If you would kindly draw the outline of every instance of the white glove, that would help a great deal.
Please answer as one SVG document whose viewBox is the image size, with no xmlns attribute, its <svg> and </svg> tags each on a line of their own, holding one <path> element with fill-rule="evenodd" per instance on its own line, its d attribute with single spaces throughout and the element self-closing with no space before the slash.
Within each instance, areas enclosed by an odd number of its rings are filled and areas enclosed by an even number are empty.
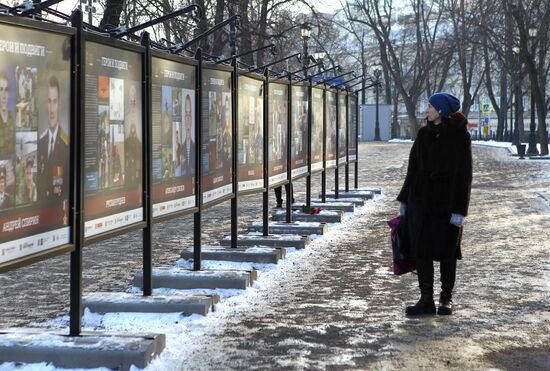
<svg viewBox="0 0 550 371">
<path fill-rule="evenodd" d="M 451 224 L 457 227 L 462 227 L 464 223 L 464 219 L 465 217 L 463 215 L 452 213 L 450 221 Z"/>
<path fill-rule="evenodd" d="M 406 204 L 402 202 L 400 202 L 399 216 L 404 216 L 406 211 Z"/>
</svg>

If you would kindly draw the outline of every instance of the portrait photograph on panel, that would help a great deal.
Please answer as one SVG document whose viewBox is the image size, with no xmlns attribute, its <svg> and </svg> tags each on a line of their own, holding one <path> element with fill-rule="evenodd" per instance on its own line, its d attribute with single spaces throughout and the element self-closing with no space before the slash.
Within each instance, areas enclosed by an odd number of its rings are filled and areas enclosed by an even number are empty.
<svg viewBox="0 0 550 371">
<path fill-rule="evenodd" d="M 263 177 L 263 133 L 264 129 L 263 116 L 264 99 L 263 96 L 263 81 L 244 76 L 239 77 L 238 93 L 239 95 L 238 104 L 238 131 L 237 146 L 239 191 L 250 191 L 263 188 L 264 184 Z"/>
<path fill-rule="evenodd" d="M 9 47 L 0 49 L 0 225 L 0 264 L 35 254 L 45 250 L 70 243 L 70 218 L 69 201 L 71 181 L 70 156 L 71 82 L 70 37 L 66 35 L 23 28 L 19 26 L 1 24 L 0 32 Z M 26 249 L 8 249 L 9 241 L 16 241 Z M 32 52 L 25 52 L 21 46 L 31 42 L 34 47 Z"/>
<path fill-rule="evenodd" d="M 153 218 L 164 216 L 185 210 L 196 206 L 195 193 L 195 168 L 197 159 L 195 145 L 195 67 L 190 65 L 154 56 L 152 66 L 152 129 L 153 213 Z"/>
<path fill-rule="evenodd" d="M 141 53 L 88 41 L 85 44 L 86 55 L 85 84 L 84 90 L 85 94 L 84 162 L 85 186 L 85 237 L 90 237 L 106 232 L 116 230 L 143 220 L 142 180 L 143 174 L 142 164 L 143 142 L 142 138 L 143 124 L 142 110 Z"/>
<path fill-rule="evenodd" d="M 203 78 L 202 101 L 203 99 L 201 156 L 202 166 L 202 198 L 204 204 L 232 194 L 232 164 L 233 158 L 232 113 L 231 72 L 223 70 L 205 69 L 203 73 Z"/>
<path fill-rule="evenodd" d="M 322 169 L 323 165 L 323 142 L 324 138 L 323 123 L 323 90 L 319 89 L 313 89 L 312 94 L 312 122 L 311 135 L 312 133 L 311 144 L 311 167 L 312 171 L 317 171 Z"/>
<path fill-rule="evenodd" d="M 269 182 L 270 186 L 286 181 L 287 175 L 287 163 L 288 115 L 288 86 L 283 84 L 273 83 L 269 83 L 268 87 L 269 91 L 268 98 L 268 115 L 267 119 L 268 131 L 268 158 L 269 164 L 268 168 L 269 176 Z"/>
</svg>

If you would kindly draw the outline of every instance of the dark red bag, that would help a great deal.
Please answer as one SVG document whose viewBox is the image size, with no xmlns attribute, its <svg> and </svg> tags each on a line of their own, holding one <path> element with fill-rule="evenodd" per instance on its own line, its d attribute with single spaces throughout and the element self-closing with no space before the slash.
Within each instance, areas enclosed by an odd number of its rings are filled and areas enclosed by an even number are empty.
<svg viewBox="0 0 550 371">
<path fill-rule="evenodd" d="M 390 227 L 391 243 L 393 258 L 393 273 L 396 275 L 401 275 L 416 270 L 414 260 L 409 257 L 410 248 L 407 224 L 404 216 L 397 216 L 387 222 Z"/>
</svg>

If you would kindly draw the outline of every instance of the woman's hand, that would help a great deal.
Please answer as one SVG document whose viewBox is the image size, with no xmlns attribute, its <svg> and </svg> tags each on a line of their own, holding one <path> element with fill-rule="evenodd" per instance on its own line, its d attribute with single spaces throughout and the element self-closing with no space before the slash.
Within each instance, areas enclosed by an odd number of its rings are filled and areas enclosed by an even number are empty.
<svg viewBox="0 0 550 371">
<path fill-rule="evenodd" d="M 406 211 L 406 204 L 402 202 L 400 202 L 399 216 L 404 216 Z"/>
<path fill-rule="evenodd" d="M 463 215 L 452 213 L 450 221 L 451 224 L 457 227 L 462 227 L 464 223 L 464 219 L 465 217 Z"/>
</svg>

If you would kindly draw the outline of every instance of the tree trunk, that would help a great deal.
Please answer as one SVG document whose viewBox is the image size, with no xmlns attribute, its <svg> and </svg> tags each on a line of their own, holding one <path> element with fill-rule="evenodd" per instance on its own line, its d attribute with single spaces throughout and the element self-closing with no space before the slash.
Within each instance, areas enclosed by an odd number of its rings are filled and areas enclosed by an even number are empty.
<svg viewBox="0 0 550 371">
<path fill-rule="evenodd" d="M 106 3 L 103 16 L 99 26 L 100 28 L 104 28 L 107 26 L 111 26 L 118 27 L 120 23 L 120 18 L 125 1 L 123 0 L 107 0 Z"/>
<path fill-rule="evenodd" d="M 256 47 L 258 48 L 264 46 L 266 38 L 267 25 L 268 11 L 268 4 L 269 0 L 262 0 L 261 7 L 261 11 L 259 25 L 259 34 L 257 40 Z M 265 50 L 262 50 L 257 53 L 256 64 L 258 66 L 264 65 L 264 60 Z"/>
<path fill-rule="evenodd" d="M 237 10 L 238 8 L 238 13 L 241 17 L 241 25 L 240 40 L 239 47 L 240 53 L 245 52 L 252 50 L 252 39 L 250 22 L 248 16 L 249 0 L 239 0 Z M 254 64 L 253 56 L 250 54 L 243 57 L 242 60 L 243 62 L 251 65 Z"/>
<path fill-rule="evenodd" d="M 538 100 L 536 100 L 538 121 L 538 140 L 540 144 L 541 148 L 539 153 L 544 156 L 549 154 L 548 147 L 548 135 L 546 123 L 546 117 L 547 111 L 544 103 L 544 99 L 540 99 L 540 95 Z"/>
<path fill-rule="evenodd" d="M 213 46 L 212 53 L 214 56 L 218 56 L 222 54 L 224 49 L 224 43 L 222 42 L 223 38 L 223 34 L 222 30 L 217 31 L 219 32 L 214 33 L 213 40 Z M 214 23 L 217 24 L 223 21 L 224 17 L 225 0 L 217 0 L 216 5 L 216 9 L 214 19 Z"/>
</svg>

